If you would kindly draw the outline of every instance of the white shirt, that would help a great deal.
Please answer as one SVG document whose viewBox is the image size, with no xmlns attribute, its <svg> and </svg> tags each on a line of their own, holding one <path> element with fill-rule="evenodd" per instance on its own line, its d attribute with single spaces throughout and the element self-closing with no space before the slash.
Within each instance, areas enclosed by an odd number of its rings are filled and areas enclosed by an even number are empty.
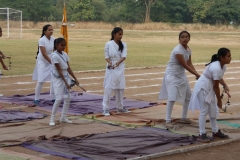
<svg viewBox="0 0 240 160">
<path fill-rule="evenodd" d="M 170 75 L 177 75 L 181 77 L 182 76 L 185 74 L 185 68 L 180 64 L 176 58 L 176 55 L 179 54 L 183 55 L 184 59 L 187 62 L 188 61 L 191 54 L 191 50 L 189 47 L 187 50 L 180 44 L 178 44 L 173 50 L 170 56 L 170 61 L 169 61 L 166 69 L 166 73 Z"/>
<path fill-rule="evenodd" d="M 218 111 L 217 103 L 216 102 L 215 93 L 213 89 L 213 86 L 214 80 L 221 80 L 223 77 L 224 73 L 226 70 L 226 66 L 224 65 L 222 69 L 219 61 L 215 61 L 215 62 L 210 63 L 206 68 L 203 73 L 197 81 L 194 87 L 191 99 L 189 105 L 189 109 L 193 111 L 196 110 L 200 110 L 202 106 L 206 103 L 216 108 L 216 111 Z M 199 102 L 199 101 L 197 97 L 200 92 L 204 92 L 204 96 L 205 102 Z"/>
<path fill-rule="evenodd" d="M 53 51 L 54 45 L 54 37 L 52 37 L 51 35 L 50 40 L 45 36 L 44 36 L 40 38 L 38 43 L 39 45 L 39 53 L 37 57 L 38 62 L 39 61 L 42 61 L 48 63 L 47 61 L 43 56 L 41 51 L 40 46 L 45 47 L 46 51 L 46 53 L 50 58 L 51 60 L 51 55 Z"/>
<path fill-rule="evenodd" d="M 125 68 L 124 60 L 119 66 L 113 69 L 109 69 L 107 68 L 108 64 L 106 66 L 106 70 L 104 82 L 104 87 L 115 89 L 124 89 L 126 85 L 125 84 L 125 78 L 124 74 Z M 116 41 L 112 40 L 108 42 L 107 42 L 104 49 L 105 49 L 105 59 L 108 58 L 110 59 L 113 65 L 117 63 L 120 59 L 120 58 L 125 57 L 126 59 L 127 53 L 127 46 L 125 42 L 122 42 L 122 43 L 124 47 L 122 52 L 120 51 L 119 50 L 119 46 L 114 42 Z"/>
<path fill-rule="evenodd" d="M 67 75 L 67 71 L 68 67 L 67 62 L 70 60 L 68 55 L 64 52 L 62 50 L 62 54 L 61 54 L 56 51 L 55 50 L 52 54 L 51 60 L 52 62 L 52 66 L 53 72 L 54 74 L 59 75 L 59 74 L 55 65 L 57 63 L 59 64 L 62 70 L 64 75 Z"/>
</svg>

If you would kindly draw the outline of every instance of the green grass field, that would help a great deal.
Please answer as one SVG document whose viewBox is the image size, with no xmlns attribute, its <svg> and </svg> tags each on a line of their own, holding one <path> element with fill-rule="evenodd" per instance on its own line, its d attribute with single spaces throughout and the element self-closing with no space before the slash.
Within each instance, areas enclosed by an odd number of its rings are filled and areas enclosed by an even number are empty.
<svg viewBox="0 0 240 160">
<path fill-rule="evenodd" d="M 123 40 L 128 44 L 128 56 L 126 62 L 126 67 L 149 67 L 163 65 L 167 64 L 171 51 L 178 43 L 178 35 L 180 31 L 149 31 L 125 30 Z M 74 71 L 95 70 L 104 69 L 106 64 L 104 58 L 104 45 L 110 38 L 110 34 L 111 30 L 87 30 L 73 29 L 69 28 L 69 47 L 70 65 Z M 14 39 L 0 38 L 0 50 L 8 56 L 12 56 L 12 69 L 9 71 L 2 71 L 5 76 L 12 75 L 32 74 L 36 60 L 35 58 L 38 44 L 38 40 L 42 31 L 35 29 L 27 30 L 23 30 L 23 39 Z M 230 49 L 232 54 L 233 60 L 240 60 L 240 54 L 238 53 L 240 46 L 240 34 L 237 32 L 216 32 L 190 31 L 191 35 L 191 40 L 189 44 L 192 50 L 192 59 L 193 63 L 208 62 L 213 54 L 215 54 L 220 47 L 226 47 Z M 56 38 L 61 36 L 57 28 L 52 35 Z M 8 64 L 7 60 L 4 61 Z"/>
</svg>

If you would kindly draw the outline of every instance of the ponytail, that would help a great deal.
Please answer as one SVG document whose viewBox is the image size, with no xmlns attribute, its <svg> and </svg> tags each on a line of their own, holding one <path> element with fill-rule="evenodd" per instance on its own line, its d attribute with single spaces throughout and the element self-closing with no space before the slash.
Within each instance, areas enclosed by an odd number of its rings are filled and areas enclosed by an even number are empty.
<svg viewBox="0 0 240 160">
<path fill-rule="evenodd" d="M 207 64 L 204 65 L 207 66 L 213 62 L 216 61 L 220 61 L 221 60 L 220 57 L 225 57 L 226 56 L 228 52 L 229 52 L 231 51 L 227 48 L 221 48 L 219 49 L 217 54 L 212 55 L 211 62 L 210 62 Z"/>
<path fill-rule="evenodd" d="M 58 49 L 56 47 L 57 43 L 57 39 L 55 39 L 54 42 L 54 50 Z"/>
<path fill-rule="evenodd" d="M 219 55 L 216 54 L 212 55 L 211 61 L 208 63 L 204 65 L 207 66 L 213 62 L 216 61 L 220 60 L 218 58 L 218 56 Z"/>
<path fill-rule="evenodd" d="M 112 30 L 111 35 L 111 39 L 109 40 L 114 40 L 114 34 L 118 33 L 119 31 L 123 31 L 122 28 L 118 27 L 116 27 Z M 122 52 L 124 48 L 122 41 L 120 39 L 119 44 L 119 49 L 118 50 Z"/>
</svg>

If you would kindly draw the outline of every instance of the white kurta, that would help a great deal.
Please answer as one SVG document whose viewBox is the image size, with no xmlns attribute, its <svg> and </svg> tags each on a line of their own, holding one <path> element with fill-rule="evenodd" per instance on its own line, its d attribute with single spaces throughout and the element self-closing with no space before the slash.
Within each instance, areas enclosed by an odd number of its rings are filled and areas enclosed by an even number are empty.
<svg viewBox="0 0 240 160">
<path fill-rule="evenodd" d="M 176 54 L 182 54 L 186 62 L 187 61 L 188 61 L 191 54 L 191 50 L 189 47 L 187 50 L 180 44 L 178 44 L 173 50 L 170 57 L 170 60 L 167 65 L 164 77 L 160 91 L 159 98 L 159 100 L 165 100 L 181 102 L 184 103 L 185 99 L 189 99 L 190 101 L 191 95 L 191 91 L 188 80 L 185 73 L 185 68 L 180 64 L 176 58 Z"/>
<path fill-rule="evenodd" d="M 226 70 L 226 66 L 224 65 L 222 69 L 219 61 L 215 61 L 208 65 L 201 76 L 197 81 L 195 85 L 189 105 L 189 110 L 193 110 L 191 111 L 197 110 L 201 110 L 202 107 L 210 107 L 216 112 L 211 112 L 213 113 L 217 113 L 214 115 L 210 115 L 213 116 L 214 118 L 217 116 L 218 112 L 218 108 L 214 90 L 213 91 L 213 86 L 214 80 L 221 80 L 223 77 L 224 73 Z M 203 102 L 199 101 L 198 96 L 198 94 L 202 94 L 203 93 L 205 101 Z"/>
<path fill-rule="evenodd" d="M 70 60 L 68 56 L 65 52 L 61 52 L 63 53 L 61 54 L 56 51 L 54 51 L 51 58 L 52 64 L 52 75 L 51 82 L 53 86 L 53 90 L 56 97 L 59 99 L 62 95 L 68 95 L 69 93 L 64 82 L 61 77 L 60 77 L 57 69 L 56 68 L 55 64 L 58 63 L 60 66 L 62 70 L 64 76 L 68 83 L 70 83 L 70 78 L 67 71 L 68 67 L 67 62 Z M 58 97 L 59 95 L 60 97 Z"/>
<path fill-rule="evenodd" d="M 49 57 L 51 60 L 52 51 L 53 53 L 54 43 L 54 38 L 52 37 L 50 37 L 50 41 L 46 36 L 42 36 L 44 37 L 40 38 L 38 43 L 39 47 L 39 53 L 37 57 L 36 65 L 34 71 L 32 79 L 35 80 L 39 81 L 37 82 L 42 82 L 49 81 L 51 76 L 51 70 L 52 68 L 50 63 L 44 58 L 40 49 L 40 46 L 45 47 L 46 51 L 46 53 Z"/>
<path fill-rule="evenodd" d="M 118 89 L 125 89 L 126 85 L 125 84 L 125 78 L 124 73 L 125 69 L 125 65 L 124 60 L 119 66 L 113 69 L 109 69 L 107 68 L 108 64 L 106 66 L 106 70 L 104 82 L 104 86 L 105 88 Z M 110 59 L 113 65 L 117 63 L 122 57 L 125 57 L 126 59 L 127 53 L 127 46 L 125 42 L 122 42 L 124 47 L 123 51 L 122 52 L 118 50 L 119 48 L 119 46 L 114 42 L 116 41 L 112 40 L 108 42 L 107 42 L 105 46 L 105 59 L 108 58 Z"/>
</svg>

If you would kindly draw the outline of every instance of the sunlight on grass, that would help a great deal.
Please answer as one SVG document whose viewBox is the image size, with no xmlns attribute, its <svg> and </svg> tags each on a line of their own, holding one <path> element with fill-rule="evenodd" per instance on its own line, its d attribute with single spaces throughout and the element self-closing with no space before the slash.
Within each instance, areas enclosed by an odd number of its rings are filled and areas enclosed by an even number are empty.
<svg viewBox="0 0 240 160">
<path fill-rule="evenodd" d="M 178 36 L 179 32 L 175 31 L 143 31 L 125 30 L 123 40 L 128 44 L 128 54 L 126 62 L 126 67 L 150 67 L 162 65 L 166 65 L 169 59 L 170 54 L 172 50 L 178 43 Z M 106 64 L 104 57 L 104 45 L 110 38 L 111 30 L 77 30 L 69 29 L 69 53 L 71 66 L 74 71 L 95 70 L 104 69 Z M 23 39 L 12 39 L 0 38 L 0 49 L 7 55 L 12 57 L 12 69 L 9 71 L 2 71 L 4 75 L 15 75 L 32 74 L 36 60 L 35 58 L 37 50 L 37 43 L 41 33 L 41 30 L 33 29 L 31 30 L 23 30 Z M 240 35 L 235 32 L 207 32 L 195 31 L 191 33 L 191 40 L 189 44 L 192 50 L 192 59 L 193 63 L 209 62 L 213 53 L 214 55 L 220 47 L 226 47 L 230 49 L 232 54 L 233 60 L 240 60 L 239 48 L 238 45 L 240 42 Z M 55 29 L 54 36 L 55 38 L 60 37 L 59 29 Z M 4 62 L 8 65 L 8 60 Z"/>
</svg>

